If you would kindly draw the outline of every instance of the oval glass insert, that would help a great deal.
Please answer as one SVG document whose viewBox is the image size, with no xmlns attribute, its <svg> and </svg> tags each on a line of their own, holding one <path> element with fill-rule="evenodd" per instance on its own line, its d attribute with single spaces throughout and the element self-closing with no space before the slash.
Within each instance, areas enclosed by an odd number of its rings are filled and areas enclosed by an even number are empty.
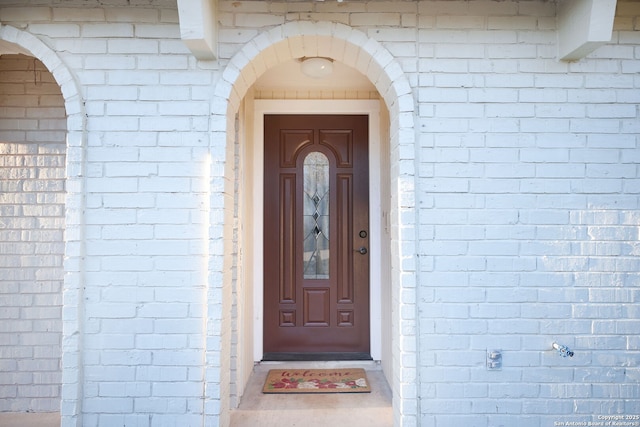
<svg viewBox="0 0 640 427">
<path fill-rule="evenodd" d="M 329 190 L 330 185 L 329 174 L 329 161 L 323 153 L 313 151 L 306 156 L 303 165 L 304 184 L 303 195 L 304 202 L 303 211 L 303 234 L 304 238 L 303 269 L 304 279 L 329 279 Z"/>
</svg>

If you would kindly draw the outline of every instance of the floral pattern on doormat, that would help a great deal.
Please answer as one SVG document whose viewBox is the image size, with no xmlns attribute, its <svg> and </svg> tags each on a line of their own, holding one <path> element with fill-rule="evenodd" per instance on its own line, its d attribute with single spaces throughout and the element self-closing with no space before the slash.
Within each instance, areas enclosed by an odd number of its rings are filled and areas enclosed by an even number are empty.
<svg viewBox="0 0 640 427">
<path fill-rule="evenodd" d="M 263 389 L 263 393 L 358 393 L 371 392 L 364 369 L 356 368 L 354 369 L 301 369 L 279 370 L 270 370 L 268 374 Z"/>
</svg>

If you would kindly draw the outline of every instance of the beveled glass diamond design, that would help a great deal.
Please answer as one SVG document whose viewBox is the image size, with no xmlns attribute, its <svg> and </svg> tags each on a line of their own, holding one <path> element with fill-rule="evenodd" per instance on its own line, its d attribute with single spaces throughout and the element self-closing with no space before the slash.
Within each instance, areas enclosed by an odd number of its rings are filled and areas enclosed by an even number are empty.
<svg viewBox="0 0 640 427">
<path fill-rule="evenodd" d="M 303 162 L 304 190 L 303 223 L 304 231 L 303 275 L 305 279 L 327 279 L 329 275 L 329 161 L 323 153 L 317 152 L 309 153 Z"/>
</svg>

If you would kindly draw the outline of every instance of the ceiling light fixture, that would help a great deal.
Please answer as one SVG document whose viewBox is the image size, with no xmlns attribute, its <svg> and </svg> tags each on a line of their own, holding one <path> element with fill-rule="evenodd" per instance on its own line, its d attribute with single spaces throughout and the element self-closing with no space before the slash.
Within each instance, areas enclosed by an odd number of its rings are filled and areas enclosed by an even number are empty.
<svg viewBox="0 0 640 427">
<path fill-rule="evenodd" d="M 301 58 L 301 71 L 309 77 L 314 78 L 323 78 L 328 76 L 332 74 L 333 68 L 333 62 L 331 59 L 323 57 L 312 57 L 308 58 Z"/>
</svg>

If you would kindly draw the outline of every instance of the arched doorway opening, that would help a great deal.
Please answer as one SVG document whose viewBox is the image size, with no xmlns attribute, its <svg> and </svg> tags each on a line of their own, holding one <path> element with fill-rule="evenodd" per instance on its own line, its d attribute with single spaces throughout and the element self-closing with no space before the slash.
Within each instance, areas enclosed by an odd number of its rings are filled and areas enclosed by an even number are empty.
<svg viewBox="0 0 640 427">
<path fill-rule="evenodd" d="M 0 105 L 4 111 L 0 135 L 2 201 L 3 219 L 0 235 L 0 244 L 9 256 L 5 257 L 1 282 L 8 319 L 3 319 L 3 333 L 9 333 L 7 348 L 0 349 L 3 366 L 9 366 L 0 382 L 5 397 L 0 411 L 5 417 L 17 413 L 29 413 L 39 417 L 42 424 L 75 418 L 80 410 L 78 403 L 81 387 L 79 322 L 81 262 L 81 230 L 84 115 L 77 87 L 68 70 L 53 51 L 33 35 L 9 26 L 0 26 Z M 67 378 L 66 387 L 62 387 L 62 378 Z"/>
<path fill-rule="evenodd" d="M 296 90 L 275 89 L 259 78 L 280 66 L 284 69 L 304 57 L 326 57 L 353 70 L 370 90 L 368 100 L 377 100 L 380 113 L 374 131 L 381 142 L 376 155 L 387 160 L 382 172 L 388 172 L 388 178 L 382 187 L 376 190 L 380 203 L 380 238 L 382 278 L 389 276 L 378 292 L 380 321 L 379 333 L 381 362 L 394 393 L 393 405 L 396 419 L 401 419 L 404 413 L 410 413 L 415 400 L 405 385 L 415 377 L 415 364 L 409 361 L 415 354 L 415 335 L 410 332 L 415 322 L 415 303 L 410 294 L 415 291 L 415 273 L 413 259 L 415 249 L 409 240 L 415 235 L 414 159 L 400 154 L 413 152 L 415 135 L 413 127 L 414 103 L 409 84 L 400 67 L 384 47 L 356 30 L 339 23 L 288 23 L 258 36 L 233 57 L 223 73 L 214 102 L 214 118 L 223 132 L 213 132 L 212 151 L 224 149 L 226 168 L 223 176 L 217 164 L 212 169 L 212 188 L 221 190 L 228 202 L 224 208 L 226 229 L 222 234 L 233 241 L 233 250 L 224 264 L 232 267 L 210 276 L 211 296 L 221 298 L 223 308 L 222 319 L 223 329 L 221 338 L 214 344 L 221 349 L 219 365 L 206 367 L 221 371 L 220 383 L 229 385 L 229 396 L 225 395 L 223 386 L 220 398 L 224 421 L 224 407 L 233 407 L 241 395 L 255 360 L 261 352 L 259 340 L 261 324 L 255 308 L 261 303 L 260 288 L 256 283 L 261 272 L 254 268 L 256 260 L 256 232 L 260 234 L 260 226 L 253 208 L 256 194 L 255 181 L 244 179 L 253 168 L 252 161 L 261 161 L 260 155 L 249 153 L 260 132 L 254 113 L 264 97 L 284 105 L 288 96 L 300 101 L 334 98 L 334 107 L 360 96 L 351 91 L 345 91 L 329 86 L 326 93 L 310 90 L 303 94 Z M 211 304 L 208 315 L 210 320 L 220 318 L 220 313 L 214 313 Z M 215 106 L 226 106 L 224 113 Z M 223 283 L 219 289 L 213 283 Z"/>
<path fill-rule="evenodd" d="M 3 111 L 0 127 L 0 185 L 2 196 L 1 206 L 0 251 L 3 255 L 0 267 L 0 285 L 3 295 L 3 327 L 1 332 L 0 363 L 6 367 L 0 375 L 0 387 L 7 398 L 3 399 L 0 410 L 11 412 L 58 412 L 61 383 L 61 357 L 64 211 L 65 119 L 64 102 L 59 88 L 41 61 L 21 53 L 0 55 L 0 107 Z"/>
</svg>

